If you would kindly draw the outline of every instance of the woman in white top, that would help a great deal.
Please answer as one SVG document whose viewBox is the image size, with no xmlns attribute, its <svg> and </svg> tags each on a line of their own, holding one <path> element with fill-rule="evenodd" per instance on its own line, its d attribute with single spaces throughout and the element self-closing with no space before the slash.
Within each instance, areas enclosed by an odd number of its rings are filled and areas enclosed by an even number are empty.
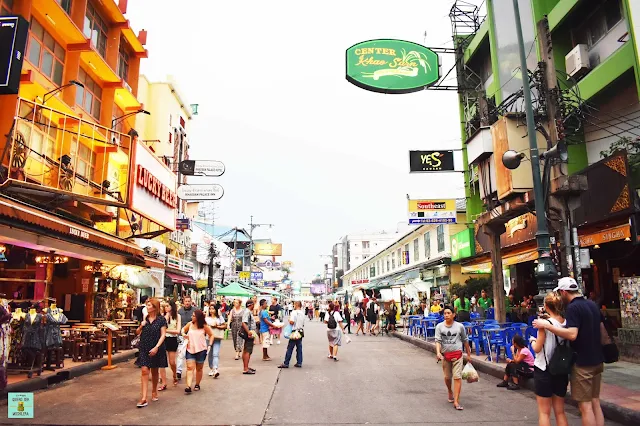
<svg viewBox="0 0 640 426">
<path fill-rule="evenodd" d="M 180 315 L 177 314 L 177 308 L 175 303 L 173 300 L 164 304 L 164 316 L 167 322 L 165 344 L 168 358 L 168 362 L 173 374 L 173 385 L 177 386 L 178 383 L 176 367 L 176 356 L 178 345 L 178 337 L 182 327 Z M 167 386 L 166 370 L 161 368 L 160 372 L 161 384 L 158 390 L 161 391 L 166 390 Z"/>
<path fill-rule="evenodd" d="M 210 370 L 208 375 L 215 378 L 219 378 L 218 366 L 219 368 L 219 356 L 222 339 L 224 339 L 225 330 L 227 326 L 224 316 L 217 311 L 216 306 L 212 304 L 209 309 L 207 316 L 205 318 L 207 324 L 213 330 L 213 341 L 208 340 L 207 342 L 210 347 L 209 351 L 208 360 Z"/>
<path fill-rule="evenodd" d="M 329 344 L 329 352 L 328 356 L 329 360 L 333 357 L 334 361 L 338 361 L 337 355 L 339 346 L 341 346 L 342 336 L 342 325 L 343 319 L 341 313 L 335 310 L 335 306 L 333 303 L 329 303 L 328 308 L 328 312 L 324 322 L 326 323 L 328 328 L 327 333 Z"/>
<path fill-rule="evenodd" d="M 537 399 L 540 426 L 551 426 L 550 414 L 552 406 L 554 410 L 557 426 L 567 426 L 568 424 L 564 408 L 564 404 L 569 379 L 567 375 L 551 375 L 548 371 L 548 363 L 553 355 L 558 343 L 564 341 L 547 330 L 538 330 L 538 337 L 532 341 L 532 346 L 536 355 L 534 365 L 534 380 Z M 543 318 L 557 326 L 565 326 L 565 320 L 559 313 L 562 307 L 562 301 L 558 293 L 552 292 L 545 297 L 544 307 L 549 316 Z"/>
</svg>

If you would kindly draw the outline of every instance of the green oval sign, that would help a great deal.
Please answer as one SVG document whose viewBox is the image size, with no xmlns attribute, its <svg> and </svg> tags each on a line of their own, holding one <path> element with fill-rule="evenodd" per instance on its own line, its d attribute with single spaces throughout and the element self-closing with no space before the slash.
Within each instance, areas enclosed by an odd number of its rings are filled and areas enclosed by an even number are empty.
<svg viewBox="0 0 640 426">
<path fill-rule="evenodd" d="M 384 93 L 408 93 L 421 90 L 437 82 L 440 77 L 439 60 L 438 55 L 428 48 L 412 42 L 390 39 L 379 39 L 362 42 L 354 45 L 346 50 L 346 77 L 348 81 L 357 86 L 367 90 Z"/>
</svg>

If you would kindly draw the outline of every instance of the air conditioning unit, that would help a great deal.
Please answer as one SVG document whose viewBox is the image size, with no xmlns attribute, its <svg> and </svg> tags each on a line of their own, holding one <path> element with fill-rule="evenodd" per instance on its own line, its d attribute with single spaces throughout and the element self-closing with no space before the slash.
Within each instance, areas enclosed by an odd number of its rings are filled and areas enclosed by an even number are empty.
<svg viewBox="0 0 640 426">
<path fill-rule="evenodd" d="M 585 74 L 591 69 L 589 57 L 588 46 L 585 44 L 578 44 L 570 53 L 566 55 L 565 60 L 567 74 L 571 77 L 576 77 L 576 78 Z"/>
</svg>

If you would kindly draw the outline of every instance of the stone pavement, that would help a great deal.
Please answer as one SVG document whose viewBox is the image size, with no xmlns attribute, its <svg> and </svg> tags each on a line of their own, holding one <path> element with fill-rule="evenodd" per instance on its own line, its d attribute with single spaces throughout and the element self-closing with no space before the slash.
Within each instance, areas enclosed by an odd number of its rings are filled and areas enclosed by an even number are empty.
<svg viewBox="0 0 640 426">
<path fill-rule="evenodd" d="M 622 361 L 613 364 L 605 365 L 605 369 L 601 391 L 601 402 L 605 416 L 622 424 L 640 425 L 640 365 Z M 472 355 L 476 369 L 499 378 L 503 377 L 505 362 L 489 362 L 485 355 L 476 356 L 474 348 Z M 432 338 L 427 341 L 421 338 L 413 338 L 398 331 L 395 336 L 412 343 L 431 352 L 435 352 L 435 344 Z M 529 380 L 524 384 L 528 389 L 533 390 L 533 381 Z M 576 404 L 568 397 L 566 402 Z"/>
<path fill-rule="evenodd" d="M 143 409 L 134 408 L 139 396 L 139 371 L 131 362 L 119 364 L 117 369 L 110 371 L 97 371 L 35 393 L 35 419 L 15 420 L 1 416 L 0 424 L 114 424 L 157 425 L 170 424 L 225 425 L 348 425 L 374 424 L 405 425 L 419 424 L 448 425 L 490 424 L 494 426 L 537 425 L 536 403 L 531 392 L 509 392 L 495 387 L 498 380 L 482 373 L 480 383 L 463 385 L 462 403 L 466 410 L 458 412 L 448 403 L 441 368 L 431 353 L 401 340 L 390 337 L 352 336 L 353 342 L 340 348 L 339 362 L 327 359 L 326 327 L 314 321 L 306 326 L 303 368 L 276 369 L 284 354 L 286 339 L 282 345 L 271 347 L 272 362 L 261 362 L 259 346 L 255 348 L 252 365 L 258 370 L 255 376 L 241 375 L 241 361 L 234 361 L 231 340 L 223 342 L 221 354 L 221 377 L 217 380 L 204 376 L 202 390 L 187 396 L 183 392 L 184 384 L 160 393 L 160 400 Z M 573 407 L 568 407 L 570 425 L 577 426 L 580 422 Z M 6 401 L 1 401 L 0 409 L 6 413 Z"/>
</svg>

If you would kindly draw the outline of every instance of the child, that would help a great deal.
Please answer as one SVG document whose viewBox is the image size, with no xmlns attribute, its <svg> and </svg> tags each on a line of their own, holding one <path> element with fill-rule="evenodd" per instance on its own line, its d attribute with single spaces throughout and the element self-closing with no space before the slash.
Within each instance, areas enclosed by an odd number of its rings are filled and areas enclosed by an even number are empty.
<svg viewBox="0 0 640 426">
<path fill-rule="evenodd" d="M 508 363 L 505 369 L 505 374 L 502 382 L 497 385 L 497 387 L 505 387 L 510 390 L 519 390 L 519 376 L 530 374 L 533 372 L 534 358 L 525 341 L 521 335 L 514 335 L 511 350 L 513 354 L 513 360 L 507 359 Z M 510 378 L 512 382 L 509 381 Z"/>
</svg>

